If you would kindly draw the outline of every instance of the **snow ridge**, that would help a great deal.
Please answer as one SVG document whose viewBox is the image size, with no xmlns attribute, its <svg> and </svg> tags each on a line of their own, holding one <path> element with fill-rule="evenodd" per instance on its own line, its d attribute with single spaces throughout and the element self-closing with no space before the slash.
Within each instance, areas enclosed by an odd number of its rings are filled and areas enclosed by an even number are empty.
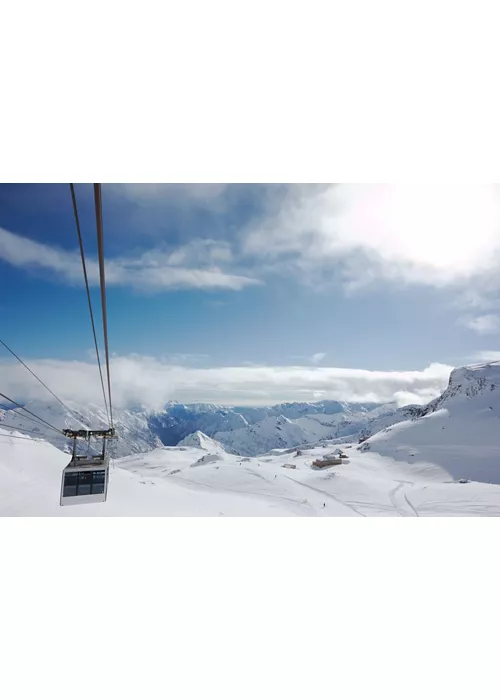
<svg viewBox="0 0 500 700">
<path fill-rule="evenodd" d="M 452 370 L 448 386 L 442 395 L 417 411 L 409 420 L 403 420 L 383 429 L 371 437 L 359 447 L 363 451 L 374 451 L 381 456 L 389 456 L 394 459 L 436 465 L 443 469 L 455 479 L 468 479 L 490 483 L 500 484 L 500 362 L 482 364 Z"/>
</svg>

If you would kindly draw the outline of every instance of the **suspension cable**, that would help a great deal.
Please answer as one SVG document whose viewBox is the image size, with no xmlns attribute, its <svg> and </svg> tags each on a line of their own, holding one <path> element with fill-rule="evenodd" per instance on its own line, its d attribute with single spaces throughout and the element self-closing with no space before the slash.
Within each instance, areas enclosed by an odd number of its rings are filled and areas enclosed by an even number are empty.
<svg viewBox="0 0 500 700">
<path fill-rule="evenodd" d="M 72 415 L 83 425 L 85 425 L 81 419 L 75 412 L 71 409 L 52 391 L 48 387 L 22 360 L 4 341 L 0 339 L 0 343 L 27 369 L 44 387 L 65 409 L 68 412 Z"/>
<path fill-rule="evenodd" d="M 100 278 L 100 285 L 102 309 L 103 327 L 105 351 L 108 389 L 110 420 L 110 426 L 113 430 L 113 418 L 111 393 L 110 372 L 109 353 L 107 327 L 106 299 L 105 280 L 104 250 L 103 241 L 102 211 L 101 184 L 94 184 L 94 192 L 96 219 L 98 250 Z"/>
<path fill-rule="evenodd" d="M 25 428 L 21 428 L 9 425 L 2 422 L 0 422 L 0 428 L 7 428 L 15 430 L 22 433 L 29 433 L 37 435 L 43 439 L 43 435 L 42 435 L 38 432 L 34 430 L 30 430 Z M 26 438 L 29 439 L 33 439 L 31 438 Z"/>
<path fill-rule="evenodd" d="M 54 430 L 62 435 L 66 437 L 63 432 L 35 414 L 34 413 L 17 402 L 13 400 L 4 394 L 0 392 L 0 396 L 9 402 L 17 406 L 23 410 L 30 414 L 36 418 L 40 421 L 44 423 L 50 428 Z"/>
<path fill-rule="evenodd" d="M 83 245 L 76 199 L 74 186 L 71 182 L 70 187 L 72 199 L 79 244 L 85 284 L 88 303 L 91 321 L 93 335 L 99 371 L 100 378 L 108 424 L 110 423 L 110 420 L 105 390 L 100 357 L 98 347 L 95 325 L 89 286 Z"/>
<path fill-rule="evenodd" d="M 0 421 L 0 428 L 7 428 L 15 430 L 19 432 L 26 432 L 34 434 L 36 436 L 34 438 L 26 436 L 20 436 L 4 433 L 0 433 L 0 442 L 2 442 L 1 438 L 12 439 L 18 439 L 29 440 L 37 444 L 41 443 L 37 441 L 42 441 L 46 444 L 52 444 L 40 434 L 33 431 L 8 425 Z M 90 452 L 94 454 L 99 454 L 99 451 L 94 448 L 95 447 L 90 447 Z"/>
<path fill-rule="evenodd" d="M 38 442 L 37 438 L 17 436 L 16 435 L 6 434 L 0 433 L 0 438 L 6 438 L 7 440 L 12 439 L 16 439 L 29 440 L 33 442 L 35 444 L 40 444 L 42 443 Z M 0 442 L 3 442 L 3 444 L 7 444 L 5 442 L 0 439 Z"/>
<path fill-rule="evenodd" d="M 15 414 L 21 416 L 21 418 L 26 419 L 43 426 L 43 424 L 41 420 L 37 418 L 34 418 L 28 415 L 26 415 L 20 412 L 20 409 L 7 409 L 9 414 Z M 24 431 L 24 428 L 19 428 L 20 430 L 23 429 Z"/>
</svg>

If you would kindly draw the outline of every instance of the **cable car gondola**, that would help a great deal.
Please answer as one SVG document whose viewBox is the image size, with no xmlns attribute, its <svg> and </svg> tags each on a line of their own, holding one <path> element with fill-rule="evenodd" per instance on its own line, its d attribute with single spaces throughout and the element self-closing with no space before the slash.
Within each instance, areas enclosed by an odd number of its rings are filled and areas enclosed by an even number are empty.
<svg viewBox="0 0 500 700">
<path fill-rule="evenodd" d="M 1 397 L 18 408 L 13 410 L 17 413 L 21 410 L 28 414 L 28 420 L 41 424 L 59 434 L 74 439 L 72 459 L 69 465 L 63 470 L 60 494 L 60 505 L 92 503 L 106 501 L 109 475 L 109 458 L 105 453 L 106 439 L 117 437 L 114 429 L 111 390 L 106 301 L 101 185 L 94 183 L 94 191 L 99 269 L 99 282 L 101 297 L 104 346 L 105 350 L 108 397 L 105 390 L 91 299 L 74 185 L 70 183 L 70 188 L 77 232 L 90 317 L 106 415 L 110 428 L 106 430 L 83 430 L 59 429 L 21 404 L 0 393 Z M 103 438 L 102 454 L 96 456 L 76 454 L 76 440 L 84 437 L 90 442 L 91 436 Z M 0 339 L 0 344 L 6 348 L 63 407 L 65 411 L 83 425 L 81 418 L 75 411 L 67 406 L 4 341 Z M 19 439 L 26 439 L 19 435 Z"/>
<path fill-rule="evenodd" d="M 109 476 L 109 458 L 105 453 L 107 439 L 115 437 L 114 429 L 97 431 L 87 430 L 80 430 L 76 431 L 65 429 L 63 434 L 74 439 L 72 458 L 68 466 L 63 470 L 61 486 L 60 505 L 72 505 L 106 502 Z M 77 455 L 77 439 L 82 438 L 90 440 L 90 436 L 101 437 L 103 441 L 102 452 L 97 455 Z"/>
</svg>

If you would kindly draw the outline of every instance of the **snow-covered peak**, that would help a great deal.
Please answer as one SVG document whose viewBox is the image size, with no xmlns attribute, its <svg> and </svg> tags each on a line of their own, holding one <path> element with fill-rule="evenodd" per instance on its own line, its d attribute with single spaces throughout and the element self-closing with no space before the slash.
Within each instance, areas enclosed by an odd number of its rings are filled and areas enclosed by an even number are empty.
<svg viewBox="0 0 500 700">
<path fill-rule="evenodd" d="M 462 367 L 452 370 L 448 386 L 441 396 L 419 409 L 413 406 L 414 414 L 409 416 L 410 420 L 403 420 L 382 429 L 359 448 L 363 451 L 367 450 L 399 460 L 417 461 L 439 466 L 455 478 L 463 478 L 500 484 L 500 362 L 493 362 L 484 364 Z"/>
<path fill-rule="evenodd" d="M 238 430 L 219 432 L 215 435 L 225 446 L 241 455 L 252 456 L 266 453 L 275 448 L 286 448 L 302 444 L 309 441 L 310 434 L 297 421 L 291 420 L 282 416 L 269 416 L 259 422 Z"/>
<path fill-rule="evenodd" d="M 500 390 L 500 362 L 485 363 L 460 367 L 453 370 L 450 375 L 448 386 L 441 396 L 432 401 L 424 407 L 423 414 L 428 414 L 447 406 L 450 402 L 463 401 L 474 397 L 487 395 Z M 497 394 L 494 400 L 497 401 L 500 394 Z"/>
<path fill-rule="evenodd" d="M 215 451 L 224 451 L 224 447 L 217 441 L 209 437 L 200 431 L 196 431 L 180 441 L 177 446 L 182 447 L 194 447 L 212 452 Z"/>
</svg>

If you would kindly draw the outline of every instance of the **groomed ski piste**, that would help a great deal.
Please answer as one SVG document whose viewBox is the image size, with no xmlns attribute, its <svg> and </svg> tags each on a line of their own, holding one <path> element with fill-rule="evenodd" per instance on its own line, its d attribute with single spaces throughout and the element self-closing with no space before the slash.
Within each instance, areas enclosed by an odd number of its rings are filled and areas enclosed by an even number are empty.
<svg viewBox="0 0 500 700">
<path fill-rule="evenodd" d="M 296 457 L 296 451 L 276 452 L 257 458 L 244 458 L 228 454 L 221 449 L 206 449 L 182 446 L 156 449 L 146 454 L 127 457 L 112 462 L 107 503 L 60 507 L 59 502 L 61 471 L 68 463 L 68 456 L 46 442 L 15 439 L 17 434 L 0 428 L 0 516 L 342 516 L 348 517 L 381 516 L 411 517 L 418 516 L 500 516 L 500 486 L 477 482 L 459 483 L 444 470 L 428 462 L 416 460 L 411 464 L 372 452 L 361 452 L 354 446 L 341 446 L 349 456 L 341 465 L 319 468 L 312 465 L 313 461 L 332 453 L 333 447 L 323 446 L 305 450 Z"/>
</svg>

